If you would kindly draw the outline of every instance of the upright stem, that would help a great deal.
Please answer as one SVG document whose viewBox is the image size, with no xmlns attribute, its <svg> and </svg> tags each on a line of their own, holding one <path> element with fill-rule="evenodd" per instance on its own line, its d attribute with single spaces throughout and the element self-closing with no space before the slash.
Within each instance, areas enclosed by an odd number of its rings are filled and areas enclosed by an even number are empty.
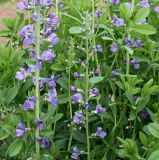
<svg viewBox="0 0 159 160">
<path fill-rule="evenodd" d="M 94 5 L 94 0 L 92 0 L 92 24 L 93 38 L 93 46 L 96 47 L 95 36 L 95 16 L 94 15 L 95 11 L 94 7 L 95 3 Z M 95 54 L 95 58 L 97 67 L 98 67 L 98 58 L 97 54 Z"/>
<path fill-rule="evenodd" d="M 70 151 L 72 140 L 72 120 L 73 118 L 72 113 L 72 109 L 71 96 L 71 92 L 69 89 L 69 108 L 70 116 L 71 124 L 70 129 L 71 127 L 71 133 L 68 146 L 68 153 Z M 69 68 L 68 72 L 69 80 L 69 86 L 71 86 L 71 73 L 72 59 L 72 51 L 73 47 L 72 40 L 71 38 L 71 44 L 68 57 L 68 62 Z"/>
<path fill-rule="evenodd" d="M 126 57 L 126 75 L 128 76 L 129 75 L 130 65 L 130 55 L 128 51 L 127 50 Z M 131 37 L 128 29 L 128 39 L 131 39 Z"/>
<path fill-rule="evenodd" d="M 58 18 L 58 0 L 56 0 L 56 15 Z"/>
<path fill-rule="evenodd" d="M 36 111 L 35 109 L 36 118 L 40 119 L 39 118 L 40 110 L 40 96 L 39 81 L 40 71 L 38 67 L 38 63 L 37 61 L 36 68 L 36 84 L 35 86 L 36 90 L 35 88 L 36 92 L 35 90 L 36 94 L 35 92 L 37 98 L 36 103 Z M 40 55 L 40 7 L 39 5 L 36 9 L 37 16 L 36 31 L 36 45 L 35 43 L 36 49 L 36 56 L 39 57 Z M 40 147 L 39 142 L 36 141 L 36 160 L 40 160 Z M 36 136 L 35 134 L 36 139 L 39 138 L 39 129 L 37 125 L 36 130 Z"/>
<path fill-rule="evenodd" d="M 89 67 L 89 51 L 88 46 L 89 48 L 88 44 L 89 46 L 88 41 L 88 36 L 87 34 L 86 45 L 87 56 L 86 59 L 86 81 L 85 86 L 86 84 L 85 93 L 85 102 L 88 103 L 88 90 L 89 80 L 88 82 L 89 78 L 89 74 L 88 76 L 89 72 L 88 74 L 89 70 L 88 71 Z M 87 109 L 86 111 L 86 130 L 87 144 L 87 160 L 90 160 L 90 148 L 89 133 L 89 121 L 88 123 L 89 119 L 89 114 Z"/>
</svg>

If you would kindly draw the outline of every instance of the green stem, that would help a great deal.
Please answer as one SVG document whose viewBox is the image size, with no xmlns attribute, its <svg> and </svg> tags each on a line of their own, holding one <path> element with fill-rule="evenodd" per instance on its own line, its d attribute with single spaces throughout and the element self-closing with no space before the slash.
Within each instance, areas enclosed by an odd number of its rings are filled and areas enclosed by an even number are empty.
<svg viewBox="0 0 159 160">
<path fill-rule="evenodd" d="M 69 108 L 70 116 L 71 124 L 70 129 L 71 127 L 71 133 L 68 146 L 68 150 L 67 151 L 69 152 L 71 147 L 72 139 L 72 127 L 73 129 L 72 124 L 72 120 L 73 118 L 72 113 L 72 109 L 71 96 L 71 92 L 69 89 Z M 68 62 L 69 68 L 68 72 L 69 80 L 69 86 L 71 86 L 71 73 L 72 59 L 72 53 L 71 55 L 73 47 L 72 38 L 71 40 L 71 44 L 68 57 L 69 64 Z"/>
<path fill-rule="evenodd" d="M 129 75 L 130 67 L 130 55 L 128 51 L 126 54 L 126 75 L 128 76 Z M 129 33 L 129 29 L 128 31 L 128 39 L 131 39 L 131 35 Z"/>
<path fill-rule="evenodd" d="M 56 4 L 55 8 L 56 6 L 56 11 L 55 11 L 57 18 L 58 16 L 58 0 L 56 0 Z"/>
<path fill-rule="evenodd" d="M 94 0 L 92 0 L 92 24 L 93 38 L 93 46 L 96 47 L 95 36 L 95 18 L 94 14 L 95 10 L 94 5 L 95 5 Z M 95 59 L 97 67 L 99 66 L 98 61 L 98 57 L 96 53 L 95 55 Z"/>
<path fill-rule="evenodd" d="M 88 36 L 87 34 L 86 45 L 86 49 L 87 53 L 86 64 L 87 65 L 86 68 L 86 81 L 85 85 L 86 83 L 85 94 L 86 92 L 85 97 L 85 102 L 88 103 L 88 91 L 89 87 L 88 89 L 89 82 L 88 79 L 89 81 L 89 69 L 88 71 L 89 67 L 89 50 L 88 46 L 89 48 L 88 44 L 89 46 L 88 42 L 89 44 L 88 40 Z M 87 144 L 87 160 L 90 160 L 90 147 L 89 132 L 89 121 L 88 123 L 89 119 L 89 114 L 87 109 L 86 111 L 86 130 Z"/>
<path fill-rule="evenodd" d="M 40 119 L 39 118 L 40 110 L 40 96 L 39 81 L 40 71 L 38 67 L 38 63 L 37 61 L 36 68 L 36 78 L 35 93 L 37 98 L 36 103 L 36 111 L 35 109 L 36 118 Z M 39 57 L 40 55 L 40 7 L 39 5 L 36 9 L 37 16 L 36 31 L 36 45 L 35 43 L 36 49 L 36 56 Z M 36 141 L 36 160 L 40 160 L 40 147 L 39 142 Z M 36 139 L 39 138 L 39 129 L 37 125 L 36 130 Z"/>
</svg>

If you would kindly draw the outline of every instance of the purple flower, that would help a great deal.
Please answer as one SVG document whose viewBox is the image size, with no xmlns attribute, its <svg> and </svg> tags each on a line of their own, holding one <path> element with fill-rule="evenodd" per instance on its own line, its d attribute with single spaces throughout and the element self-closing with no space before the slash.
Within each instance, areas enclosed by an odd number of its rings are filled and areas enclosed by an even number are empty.
<svg viewBox="0 0 159 160">
<path fill-rule="evenodd" d="M 157 13 L 159 13 L 159 6 L 155 7 L 154 11 Z"/>
<path fill-rule="evenodd" d="M 69 89 L 74 92 L 78 92 L 80 90 L 78 88 L 74 86 L 70 86 Z"/>
<path fill-rule="evenodd" d="M 113 71 L 112 69 L 112 74 L 114 75 L 118 75 L 119 74 L 119 70 L 118 69 L 114 69 Z"/>
<path fill-rule="evenodd" d="M 118 51 L 118 47 L 116 43 L 114 42 L 111 46 L 110 51 L 114 53 L 116 53 Z"/>
<path fill-rule="evenodd" d="M 135 40 L 134 42 L 134 46 L 137 47 L 137 48 L 142 47 L 142 43 L 141 40 Z"/>
<path fill-rule="evenodd" d="M 88 103 L 84 103 L 82 104 L 85 109 L 87 110 L 91 107 L 90 106 Z"/>
<path fill-rule="evenodd" d="M 101 73 L 101 68 L 99 67 L 94 70 L 94 74 L 97 75 L 100 73 Z"/>
<path fill-rule="evenodd" d="M 51 147 L 51 141 L 48 139 L 43 137 L 39 137 L 38 139 L 37 137 L 37 141 L 40 143 L 41 147 L 47 150 L 49 150 Z"/>
<path fill-rule="evenodd" d="M 102 131 L 102 128 L 100 127 L 98 127 L 96 131 L 96 136 L 102 138 L 102 139 L 106 136 L 106 132 Z"/>
<path fill-rule="evenodd" d="M 27 97 L 27 101 L 26 99 L 23 106 L 24 111 L 33 110 L 35 106 L 35 102 L 37 98 L 38 97 L 34 96 L 32 97 Z"/>
<path fill-rule="evenodd" d="M 49 98 L 48 96 L 48 102 L 50 102 L 53 106 L 57 106 L 58 104 L 57 95 L 56 91 L 52 90 L 49 90 L 48 93 Z"/>
<path fill-rule="evenodd" d="M 36 72 L 36 65 L 28 65 L 27 73 L 30 74 Z"/>
<path fill-rule="evenodd" d="M 127 38 L 125 39 L 126 45 L 126 46 L 130 47 L 134 44 L 134 40 L 132 40 Z"/>
<path fill-rule="evenodd" d="M 141 115 L 140 115 L 143 120 L 147 118 L 149 115 L 148 111 L 144 108 L 141 112 Z"/>
<path fill-rule="evenodd" d="M 58 4 L 60 8 L 64 8 L 65 6 L 62 2 L 58 2 Z"/>
<path fill-rule="evenodd" d="M 48 49 L 48 50 L 42 52 L 41 55 L 41 60 L 43 61 L 50 62 L 57 56 L 50 50 L 52 49 Z"/>
<path fill-rule="evenodd" d="M 119 18 L 115 15 L 113 18 L 113 22 L 116 28 L 117 27 L 118 28 L 125 25 L 124 20 L 121 18 Z"/>
<path fill-rule="evenodd" d="M 97 114 L 101 114 L 107 111 L 106 110 L 105 108 L 102 108 L 101 104 L 98 104 L 96 107 L 96 112 Z"/>
<path fill-rule="evenodd" d="M 53 46 L 59 43 L 59 39 L 58 39 L 56 34 L 54 33 L 53 33 L 48 37 L 47 41 L 48 39 L 48 43 L 49 41 Z"/>
<path fill-rule="evenodd" d="M 42 5 L 48 9 L 49 8 L 50 8 L 53 3 L 53 0 L 42 0 Z"/>
<path fill-rule="evenodd" d="M 96 10 L 94 14 L 97 18 L 100 18 L 101 14 L 99 10 Z"/>
<path fill-rule="evenodd" d="M 89 95 L 91 97 L 97 97 L 99 94 L 99 89 L 98 88 L 94 88 L 90 90 Z"/>
<path fill-rule="evenodd" d="M 15 75 L 16 79 L 20 80 L 24 80 L 29 74 L 27 72 L 24 68 L 20 68 L 20 71 L 16 72 L 16 77 Z"/>
<path fill-rule="evenodd" d="M 40 77 L 39 78 L 39 87 L 42 88 L 44 87 L 45 79 L 44 79 Z M 36 82 L 36 78 L 34 76 L 32 79 L 32 82 L 35 86 Z"/>
<path fill-rule="evenodd" d="M 23 2 L 21 2 L 17 3 L 17 5 L 18 9 L 23 10 L 27 10 L 28 8 L 28 3 L 29 5 L 28 0 L 23 0 Z"/>
<path fill-rule="evenodd" d="M 77 103 L 81 103 L 83 100 L 83 98 L 81 94 L 79 93 L 74 94 L 71 98 L 72 100 L 72 103 L 75 103 L 73 104 Z"/>
<path fill-rule="evenodd" d="M 19 123 L 17 128 L 16 131 L 16 137 L 20 137 L 24 135 L 26 131 L 26 129 L 24 123 Z"/>
<path fill-rule="evenodd" d="M 75 114 L 73 118 L 73 122 L 76 124 L 80 124 L 84 119 L 84 117 L 82 113 L 75 112 Z"/>
<path fill-rule="evenodd" d="M 78 72 L 74 72 L 74 77 L 76 78 L 80 78 L 81 77 L 81 73 Z"/>
<path fill-rule="evenodd" d="M 54 88 L 56 87 L 56 84 L 54 79 L 52 78 L 46 78 L 45 81 L 48 85 L 49 87 Z"/>
<path fill-rule="evenodd" d="M 141 0 L 140 5 L 141 7 L 146 8 L 150 8 L 150 4 L 149 4 L 148 0 Z"/>
<path fill-rule="evenodd" d="M 140 69 L 140 65 L 139 60 L 134 59 L 130 61 L 134 68 L 135 69 L 137 70 Z"/>
<path fill-rule="evenodd" d="M 44 124 L 44 120 L 36 118 L 35 117 L 35 122 L 38 126 L 39 130 L 41 131 L 45 129 Z"/>
<path fill-rule="evenodd" d="M 35 12 L 32 16 L 33 21 L 36 22 L 37 20 L 37 14 Z M 40 14 L 40 20 L 43 24 L 44 20 L 42 14 Z"/>
<path fill-rule="evenodd" d="M 120 0 L 109 0 L 110 2 L 111 3 L 116 5 L 120 3 Z"/>
<path fill-rule="evenodd" d="M 73 151 L 74 151 L 71 156 L 72 159 L 78 159 L 79 155 L 80 157 L 81 152 L 77 147 L 73 147 Z"/>
</svg>

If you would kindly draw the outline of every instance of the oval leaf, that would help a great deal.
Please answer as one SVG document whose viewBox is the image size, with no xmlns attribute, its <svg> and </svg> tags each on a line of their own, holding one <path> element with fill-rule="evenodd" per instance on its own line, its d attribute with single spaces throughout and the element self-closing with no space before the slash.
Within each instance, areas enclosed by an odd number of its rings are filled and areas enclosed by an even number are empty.
<svg viewBox="0 0 159 160">
<path fill-rule="evenodd" d="M 17 155 L 17 153 L 18 155 L 20 151 L 21 151 L 23 143 L 22 139 L 16 139 L 9 147 L 9 156 L 12 157 Z"/>
<path fill-rule="evenodd" d="M 157 123 L 152 123 L 148 124 L 148 129 L 149 131 L 154 137 L 159 138 L 159 124 Z"/>
<path fill-rule="evenodd" d="M 78 34 L 82 33 L 82 28 L 78 26 L 73 26 L 75 27 L 71 27 L 69 30 L 69 33 L 74 34 Z"/>
<path fill-rule="evenodd" d="M 97 76 L 99 77 L 94 77 L 90 78 L 90 83 L 94 83 L 92 84 L 98 83 L 102 81 L 103 81 L 104 77 Z"/>
<path fill-rule="evenodd" d="M 149 160 L 158 160 L 159 158 L 159 150 L 157 150 L 153 152 L 148 159 Z"/>
</svg>

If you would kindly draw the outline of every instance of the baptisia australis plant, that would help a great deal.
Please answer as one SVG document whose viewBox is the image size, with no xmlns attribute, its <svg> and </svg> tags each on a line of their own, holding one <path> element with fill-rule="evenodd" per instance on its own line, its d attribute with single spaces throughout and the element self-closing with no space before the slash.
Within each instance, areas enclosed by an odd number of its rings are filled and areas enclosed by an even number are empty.
<svg viewBox="0 0 159 160">
<path fill-rule="evenodd" d="M 26 101 L 24 102 L 23 109 L 26 112 L 35 112 L 35 125 L 37 126 L 35 131 L 36 153 L 36 160 L 40 160 L 40 146 L 45 149 L 49 150 L 51 146 L 51 142 L 49 138 L 45 138 L 39 131 L 45 130 L 45 119 L 41 117 L 41 106 L 40 101 L 46 101 L 52 104 L 53 107 L 57 106 L 58 104 L 55 78 L 52 76 L 51 78 L 46 77 L 42 78 L 40 73 L 43 69 L 43 65 L 46 63 L 50 63 L 56 58 L 56 54 L 53 51 L 53 47 L 60 42 L 55 32 L 58 28 L 56 23 L 60 22 L 60 18 L 53 13 L 46 14 L 50 8 L 53 4 L 53 0 L 23 0 L 23 2 L 17 3 L 17 7 L 21 10 L 25 10 L 29 11 L 32 15 L 32 24 L 29 24 L 23 27 L 19 33 L 19 36 L 23 39 L 23 45 L 27 46 L 30 57 L 34 60 L 34 64 L 29 64 L 28 67 L 22 67 L 16 74 L 16 79 L 25 82 L 28 77 L 32 77 L 32 81 L 35 86 L 35 95 L 31 97 L 26 97 Z M 16 137 L 20 137 L 24 136 L 26 132 L 34 128 L 26 128 L 23 122 L 18 125 L 16 132 Z M 45 84 L 48 89 L 48 93 L 45 94 L 45 98 L 43 100 L 40 92 L 41 92 Z M 44 44 L 48 44 L 48 48 L 44 51 L 41 46 Z"/>
</svg>

